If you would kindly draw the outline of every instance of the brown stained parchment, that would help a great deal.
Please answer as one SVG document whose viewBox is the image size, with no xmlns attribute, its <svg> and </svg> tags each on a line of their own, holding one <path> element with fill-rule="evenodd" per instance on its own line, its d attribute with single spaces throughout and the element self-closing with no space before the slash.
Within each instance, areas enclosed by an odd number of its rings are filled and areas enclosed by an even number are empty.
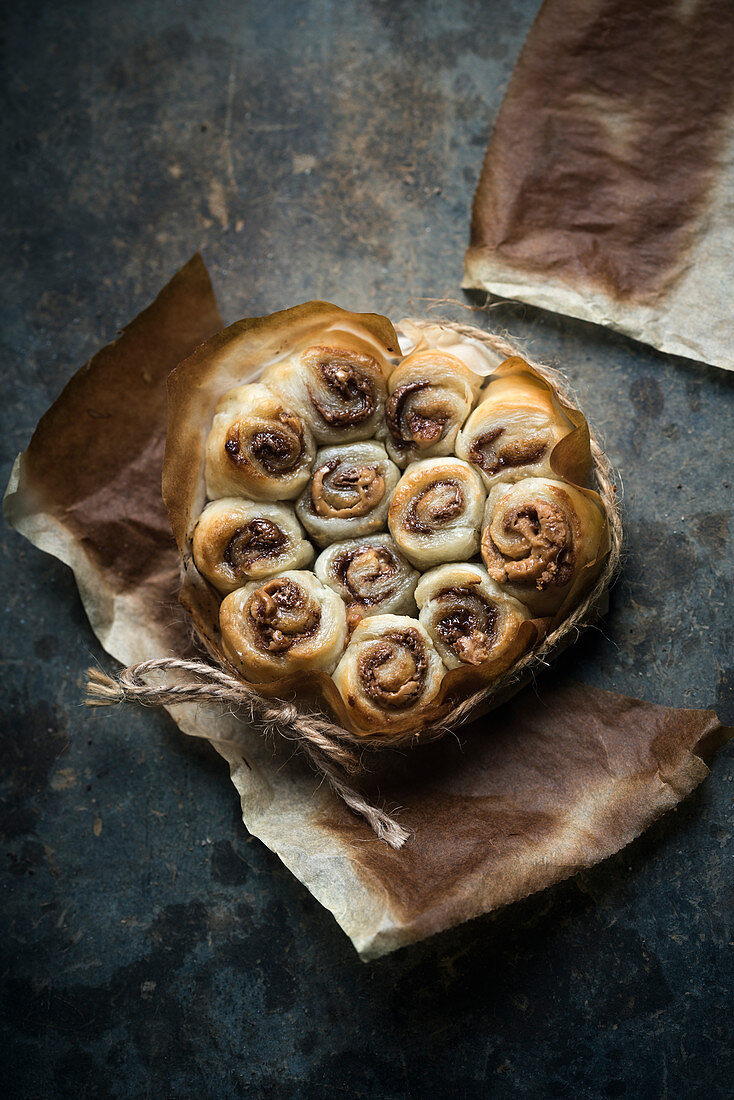
<svg viewBox="0 0 734 1100">
<path fill-rule="evenodd" d="M 499 710 L 478 721 L 460 742 L 451 737 L 391 763 L 391 774 L 374 780 L 388 800 L 405 807 L 405 818 L 415 830 L 414 841 L 399 852 L 354 843 L 354 857 L 361 876 L 390 897 L 391 912 L 406 930 L 406 940 L 427 936 L 449 925 L 526 896 L 609 856 L 639 835 L 652 821 L 692 791 L 709 772 L 703 761 L 722 743 L 721 729 L 714 713 L 666 708 L 548 675 L 535 691 L 527 691 Z M 343 812 L 327 817 L 326 825 L 357 841 L 361 831 Z"/>
<path fill-rule="evenodd" d="M 548 680 L 539 692 L 526 690 L 510 704 L 475 723 L 458 743 L 453 737 L 408 753 L 392 754 L 367 779 L 413 833 L 407 845 L 397 853 L 376 839 L 366 823 L 350 814 L 286 744 L 274 744 L 215 705 L 190 704 L 169 708 L 184 733 L 209 738 L 229 764 L 232 780 L 241 797 L 244 821 L 333 914 L 365 959 L 372 958 L 539 890 L 617 851 L 694 788 L 709 772 L 703 761 L 726 736 L 712 713 L 664 708 L 573 683 Z M 163 520 L 160 481 L 164 412 L 159 393 L 176 354 L 185 356 L 220 323 L 203 263 L 196 256 L 167 286 L 153 305 L 75 376 L 41 422 L 28 449 L 17 464 L 5 500 L 6 517 L 25 537 L 72 566 L 95 631 L 108 652 L 127 664 L 180 650 L 188 640 L 176 601 L 178 557 L 173 537 Z M 79 721 L 105 721 L 98 712 Z"/>
<path fill-rule="evenodd" d="M 41 419 L 24 454 L 17 460 L 3 509 L 9 522 L 74 569 L 92 626 L 108 650 L 126 662 L 129 648 L 135 649 L 133 618 L 164 602 L 166 609 L 154 634 L 159 645 L 166 643 L 173 653 L 188 641 L 189 631 L 175 604 L 179 583 L 179 564 L 161 494 L 160 479 L 166 431 L 166 379 L 177 364 L 223 325 L 206 268 L 198 253 L 172 278 L 153 303 L 73 376 L 58 399 Z M 125 616 L 118 616 L 119 600 L 128 596 Z M 39 514 L 46 517 L 34 539 Z"/>
<path fill-rule="evenodd" d="M 464 283 L 611 326 L 668 351 L 734 368 L 728 304 L 734 225 L 734 17 L 730 4 L 707 0 L 546 0 L 525 44 L 495 124 L 475 196 Z"/>
<path fill-rule="evenodd" d="M 39 499 L 79 535 L 99 568 L 111 575 L 120 590 L 139 585 L 158 570 L 160 552 L 169 550 L 171 535 L 158 483 L 148 475 L 152 468 L 161 466 L 166 433 L 166 379 L 173 368 L 207 338 L 223 326 L 203 260 L 197 255 L 172 279 L 152 305 L 130 323 L 114 343 L 103 349 L 71 379 L 62 395 L 40 421 L 25 454 L 24 473 L 29 483 L 39 488 Z"/>
</svg>

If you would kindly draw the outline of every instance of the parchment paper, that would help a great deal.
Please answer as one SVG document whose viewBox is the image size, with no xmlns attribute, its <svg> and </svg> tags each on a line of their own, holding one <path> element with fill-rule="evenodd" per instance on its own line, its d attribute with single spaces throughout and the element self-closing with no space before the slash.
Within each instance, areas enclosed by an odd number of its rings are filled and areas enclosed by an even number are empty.
<svg viewBox="0 0 734 1100">
<path fill-rule="evenodd" d="M 539 890 L 614 853 L 692 790 L 709 772 L 703 761 L 726 737 L 712 712 L 664 708 L 563 680 L 531 691 L 471 727 L 460 744 L 453 738 L 393 758 L 389 773 L 369 776 L 368 782 L 414 834 L 398 853 L 379 841 L 296 757 L 290 744 L 273 745 L 217 707 L 184 705 L 170 709 L 183 732 L 209 737 L 229 765 L 248 829 L 266 843 L 332 914 L 367 960 Z M 153 304 L 124 330 L 123 334 L 79 371 L 39 424 L 26 452 L 17 460 L 5 500 L 6 519 L 32 542 L 72 566 L 93 628 L 106 650 L 124 664 L 188 651 L 190 636 L 177 603 L 178 558 L 159 492 L 165 421 L 165 378 L 175 364 L 221 325 L 204 264 L 197 255 L 167 286 Z"/>
<path fill-rule="evenodd" d="M 734 329 L 731 306 L 734 249 L 734 15 L 730 4 L 714 0 L 546 0 L 527 38 L 496 121 L 475 196 L 463 285 L 603 324 L 666 351 L 734 370 Z"/>
</svg>

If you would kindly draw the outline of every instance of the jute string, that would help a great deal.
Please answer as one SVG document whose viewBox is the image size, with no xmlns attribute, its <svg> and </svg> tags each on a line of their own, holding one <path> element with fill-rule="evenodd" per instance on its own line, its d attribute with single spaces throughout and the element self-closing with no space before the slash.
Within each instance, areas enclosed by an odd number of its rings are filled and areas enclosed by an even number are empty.
<svg viewBox="0 0 734 1100">
<path fill-rule="evenodd" d="M 264 698 L 255 689 L 226 670 L 208 662 L 173 658 L 157 658 L 126 668 L 114 678 L 95 668 L 88 669 L 87 706 L 110 706 L 127 700 L 150 706 L 164 706 L 190 702 L 220 702 L 242 713 L 263 735 L 276 735 L 295 743 L 346 806 L 366 820 L 377 837 L 396 849 L 402 848 L 410 833 L 360 793 L 352 781 L 366 770 L 365 749 L 394 748 L 436 740 L 466 723 L 476 711 L 546 664 L 563 645 L 598 616 L 600 604 L 619 567 L 622 543 L 622 529 L 613 469 L 591 432 L 592 460 L 597 489 L 606 512 L 610 545 L 609 556 L 594 586 L 577 607 L 544 640 L 542 644 L 518 660 L 502 678 L 453 706 L 440 722 L 419 732 L 361 738 L 318 713 L 306 712 L 295 703 Z M 465 324 L 442 322 L 443 327 L 482 343 L 506 358 L 521 354 L 506 339 Z M 522 356 L 570 407 L 577 407 L 561 373 Z M 162 684 L 145 678 L 162 674 L 171 678 Z M 412 322 L 421 328 L 435 322 Z"/>
</svg>

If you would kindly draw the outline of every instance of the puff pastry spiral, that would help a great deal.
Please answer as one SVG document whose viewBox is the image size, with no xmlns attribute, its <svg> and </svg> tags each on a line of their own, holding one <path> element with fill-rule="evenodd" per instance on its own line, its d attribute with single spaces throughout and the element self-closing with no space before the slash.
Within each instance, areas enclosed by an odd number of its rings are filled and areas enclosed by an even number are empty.
<svg viewBox="0 0 734 1100">
<path fill-rule="evenodd" d="M 246 678 L 257 681 L 267 681 L 305 670 L 333 670 L 345 646 L 347 633 L 345 608 L 340 598 L 309 571 L 285 571 L 264 582 L 251 582 L 226 596 L 220 607 L 220 625 L 224 651 L 229 660 L 239 667 Z"/>
<path fill-rule="evenodd" d="M 307 540 L 291 506 L 280 504 L 256 502 L 240 498 L 227 497 L 209 503 L 201 514 L 193 537 L 193 553 L 197 568 L 220 592 L 226 594 L 250 580 L 262 579 L 287 569 L 298 569 L 309 565 L 313 557 L 313 549 Z"/>
<path fill-rule="evenodd" d="M 424 574 L 417 586 L 415 596 L 420 612 L 420 621 L 429 633 L 439 654 L 447 668 L 456 668 L 465 665 L 479 666 L 492 660 L 511 648 L 520 624 L 529 618 L 529 611 L 519 601 L 507 595 L 489 576 L 486 569 L 472 563 L 453 563 L 440 566 Z"/>
<path fill-rule="evenodd" d="M 388 384 L 389 396 L 385 408 L 387 450 L 394 461 L 402 467 L 418 459 L 452 454 L 458 431 L 469 413 L 482 381 L 481 377 L 472 371 L 455 355 L 435 350 L 417 351 L 409 356 L 392 372 Z"/>
<path fill-rule="evenodd" d="M 363 619 L 357 626 L 346 650 L 333 675 L 333 679 L 354 722 L 363 729 L 384 728 L 386 723 L 394 728 L 404 727 L 414 721 L 416 713 L 436 698 L 444 673 L 444 666 L 425 628 L 416 620 L 403 616 L 384 614 Z"/>
<path fill-rule="evenodd" d="M 545 478 L 526 478 L 509 486 L 499 483 L 490 491 L 486 506 L 481 546 L 481 553 L 489 574 L 506 592 L 524 602 L 535 615 L 551 615 L 559 609 L 575 581 L 586 567 L 598 559 L 605 522 L 603 513 L 594 494 L 583 491 L 567 483 Z"/>
<path fill-rule="evenodd" d="M 308 481 L 315 450 L 313 438 L 303 419 L 266 386 L 258 383 L 249 383 L 228 392 L 218 401 L 206 448 L 206 484 L 208 496 L 212 499 L 240 494 L 257 500 L 287 500 L 296 498 Z"/>
<path fill-rule="evenodd" d="M 466 462 L 452 457 L 419 461 L 408 467 L 397 487 L 388 513 L 388 524 L 394 540 L 401 552 L 418 568 L 424 569 L 442 562 L 471 558 L 478 550 L 485 491 L 479 474 Z"/>
<path fill-rule="evenodd" d="M 272 365 L 263 374 L 262 381 L 278 393 L 287 404 L 300 410 L 318 444 L 333 444 L 374 437 L 384 414 L 387 367 L 365 351 L 343 347 L 322 345 L 310 347 L 299 354 Z"/>
<path fill-rule="evenodd" d="M 323 546 L 337 540 L 378 532 L 384 528 L 392 492 L 400 479 L 400 471 L 388 457 L 383 445 L 374 441 L 367 441 L 324 448 L 317 453 L 313 473 L 309 483 L 296 504 L 298 516 L 309 534 L 318 545 Z"/>
<path fill-rule="evenodd" d="M 554 403 L 550 390 L 542 381 L 529 374 L 515 373 L 490 380 L 483 399 L 469 416 L 456 441 L 456 454 L 478 468 L 488 488 L 499 480 L 513 481 L 530 476 L 551 476 L 550 455 L 555 444 L 572 429 L 571 423 Z"/>
<path fill-rule="evenodd" d="M 336 543 L 324 551 L 316 560 L 314 570 L 318 578 L 340 595 L 347 607 L 347 623 L 351 630 L 362 617 L 389 612 L 407 614 L 415 610 L 414 592 L 420 576 L 399 552 L 392 538 L 385 533 Z"/>
</svg>

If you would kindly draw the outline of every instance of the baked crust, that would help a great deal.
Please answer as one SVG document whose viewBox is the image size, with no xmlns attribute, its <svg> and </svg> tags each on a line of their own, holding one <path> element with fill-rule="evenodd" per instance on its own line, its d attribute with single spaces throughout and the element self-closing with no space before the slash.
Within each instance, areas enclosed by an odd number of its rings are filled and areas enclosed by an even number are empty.
<svg viewBox="0 0 734 1100">
<path fill-rule="evenodd" d="M 192 553 L 192 537 L 206 500 L 205 449 L 218 401 L 227 393 L 262 379 L 263 372 L 310 349 L 336 348 L 378 363 L 389 382 L 394 362 L 401 354 L 395 329 L 387 319 L 371 314 L 353 314 L 324 302 L 313 302 L 264 318 L 240 321 L 213 337 L 177 368 L 169 379 L 169 424 L 163 475 L 163 495 L 184 567 L 180 599 L 204 645 L 215 659 L 248 680 L 264 697 L 297 697 L 305 704 L 323 708 L 325 702 L 341 726 L 362 737 L 435 731 L 446 712 L 470 698 L 480 707 L 489 687 L 524 655 L 534 648 L 589 586 L 601 568 L 607 551 L 603 508 L 599 502 L 602 529 L 596 557 L 588 554 L 578 575 L 568 587 L 561 607 L 555 614 L 531 609 L 527 617 L 517 616 L 516 630 L 502 647 L 473 647 L 473 660 L 443 671 L 439 685 L 397 722 L 379 715 L 379 708 L 349 708 L 331 674 L 333 665 L 289 668 L 284 660 L 282 675 L 255 662 L 246 671 L 231 644 L 224 646 L 220 625 L 221 594 L 197 570 Z M 488 377 L 505 380 L 508 390 L 522 375 L 540 395 L 543 406 L 553 404 L 566 432 L 546 458 L 555 479 L 584 482 L 590 467 L 589 433 L 584 416 L 557 396 L 551 385 L 525 361 L 515 356 L 499 362 L 473 335 L 466 338 L 453 332 L 450 352 L 475 374 L 466 413 L 483 398 Z M 465 550 L 465 558 L 478 551 L 485 490 L 478 466 L 451 455 L 411 464 L 401 480 L 409 479 L 414 467 L 449 464 L 459 470 L 472 499 L 465 501 L 476 534 Z M 447 331 L 439 326 L 405 326 L 420 337 L 410 350 L 423 351 L 441 347 Z M 363 628 L 366 620 L 380 616 L 360 610 L 347 619 L 349 629 Z M 402 498 L 399 485 L 392 498 L 397 507 Z M 288 415 L 299 416 L 303 410 L 288 407 Z M 412 605 L 410 623 L 420 625 Z M 435 562 L 421 560 L 419 567 L 425 570 Z M 592 498 L 590 491 L 577 485 L 577 491 Z M 455 553 L 435 560 L 456 561 Z M 224 614 L 230 634 L 232 615 Z M 227 597 L 230 610 L 237 603 Z"/>
<path fill-rule="evenodd" d="M 168 380 L 168 425 L 162 483 L 163 497 L 179 550 L 186 561 L 195 524 L 205 502 L 204 464 L 203 457 L 217 402 L 227 392 L 257 377 L 265 367 L 311 345 L 328 340 L 376 358 L 387 365 L 390 356 L 400 355 L 397 336 L 390 320 L 375 314 L 356 314 L 317 300 L 263 317 L 240 320 L 213 336 L 173 371 Z"/>
</svg>

